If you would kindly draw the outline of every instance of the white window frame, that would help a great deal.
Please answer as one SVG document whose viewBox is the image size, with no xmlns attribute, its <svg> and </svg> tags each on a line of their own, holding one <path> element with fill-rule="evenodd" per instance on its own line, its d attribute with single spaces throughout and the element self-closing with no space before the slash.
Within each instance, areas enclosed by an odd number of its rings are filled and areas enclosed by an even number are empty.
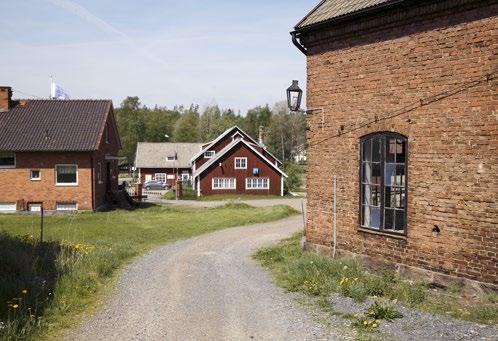
<svg viewBox="0 0 498 341">
<path fill-rule="evenodd" d="M 41 170 L 39 169 L 30 169 L 30 180 L 33 181 L 40 181 L 41 179 Z M 38 177 L 33 177 L 33 172 L 38 172 Z"/>
<path fill-rule="evenodd" d="M 216 178 L 212 178 L 212 190 L 235 190 L 236 188 L 236 178 L 220 177 L 214 177 Z M 233 180 L 233 184 L 231 184 L 231 180 Z M 217 185 L 214 184 L 218 181 Z M 222 183 L 219 182 L 222 181 Z"/>
<path fill-rule="evenodd" d="M 0 152 L 0 155 L 5 155 L 12 154 L 14 158 L 14 165 L 0 165 L 0 168 L 4 169 L 15 168 L 16 168 L 16 154 L 15 152 L 9 153 L 11 152 Z"/>
<path fill-rule="evenodd" d="M 266 190 L 270 189 L 270 178 L 266 177 L 260 177 L 256 178 L 252 177 L 254 178 L 246 178 L 245 185 L 245 189 L 248 190 Z M 266 186 L 264 186 L 264 184 L 263 180 L 267 180 L 266 182 Z M 256 181 L 256 185 L 255 187 L 253 181 Z M 260 185 L 259 180 L 261 180 L 261 184 Z"/>
<path fill-rule="evenodd" d="M 56 186 L 67 187 L 74 186 L 78 186 L 79 176 L 79 169 L 77 164 L 56 164 L 55 167 L 54 171 L 55 181 Z M 57 180 L 57 175 L 58 173 L 57 168 L 61 166 L 75 166 L 76 168 L 76 182 L 72 183 L 59 183 Z"/>
<path fill-rule="evenodd" d="M 156 181 L 160 181 L 157 178 L 158 175 L 162 176 L 160 177 L 164 176 L 164 181 L 161 182 L 167 183 L 166 182 L 167 178 L 167 174 L 165 173 L 155 173 L 154 176 L 154 180 Z"/>
<path fill-rule="evenodd" d="M 234 168 L 237 169 L 247 169 L 247 164 L 248 162 L 247 157 L 235 157 L 234 162 Z M 238 167 L 237 165 L 237 161 L 241 161 L 243 160 L 244 162 L 244 167 Z"/>
<path fill-rule="evenodd" d="M 214 157 L 216 153 L 215 151 L 211 150 L 207 151 L 205 151 L 204 154 L 204 158 L 206 159 L 210 159 Z"/>
<path fill-rule="evenodd" d="M 56 202 L 56 211 L 77 211 L 78 209 L 78 203 L 76 202 Z"/>
</svg>

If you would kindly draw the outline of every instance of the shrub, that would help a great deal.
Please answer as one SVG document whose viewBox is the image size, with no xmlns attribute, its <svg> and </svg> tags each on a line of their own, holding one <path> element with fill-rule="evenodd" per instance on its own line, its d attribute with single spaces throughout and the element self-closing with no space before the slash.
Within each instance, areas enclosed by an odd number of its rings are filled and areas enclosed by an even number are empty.
<svg viewBox="0 0 498 341">
<path fill-rule="evenodd" d="M 398 318 L 402 318 L 404 316 L 403 315 L 390 305 L 385 303 L 380 303 L 376 300 L 367 310 L 367 316 L 373 319 L 385 319 L 390 321 L 391 320 Z"/>
<path fill-rule="evenodd" d="M 301 177 L 303 173 L 303 171 L 302 167 L 296 164 L 290 163 L 291 164 L 287 164 L 284 170 L 285 172 L 288 176 L 284 181 L 284 188 L 286 192 L 296 191 L 297 190 L 301 187 L 302 183 L 302 179 Z"/>
</svg>

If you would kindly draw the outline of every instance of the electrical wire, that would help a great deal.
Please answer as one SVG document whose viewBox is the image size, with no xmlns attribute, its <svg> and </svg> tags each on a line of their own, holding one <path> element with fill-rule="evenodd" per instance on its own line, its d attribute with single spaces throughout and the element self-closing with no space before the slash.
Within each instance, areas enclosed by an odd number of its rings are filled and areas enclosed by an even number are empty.
<svg viewBox="0 0 498 341">
<path fill-rule="evenodd" d="M 495 79 L 498 70 L 494 70 L 494 71 L 469 82 L 463 84 L 455 88 L 421 99 L 417 102 L 412 103 L 390 113 L 383 117 L 379 117 L 375 116 L 375 118 L 368 120 L 356 126 L 352 127 L 348 130 L 342 130 L 335 134 L 326 137 L 318 141 L 308 144 L 308 148 L 317 145 L 334 138 L 353 132 L 371 124 L 381 121 L 397 117 L 412 111 L 416 109 L 433 103 L 474 87 L 484 82 L 489 82 Z"/>
<path fill-rule="evenodd" d="M 12 88 L 14 89 L 11 89 L 15 92 L 19 93 L 26 96 L 32 97 L 38 99 L 43 99 L 42 97 L 28 93 L 24 92 L 20 90 Z"/>
</svg>

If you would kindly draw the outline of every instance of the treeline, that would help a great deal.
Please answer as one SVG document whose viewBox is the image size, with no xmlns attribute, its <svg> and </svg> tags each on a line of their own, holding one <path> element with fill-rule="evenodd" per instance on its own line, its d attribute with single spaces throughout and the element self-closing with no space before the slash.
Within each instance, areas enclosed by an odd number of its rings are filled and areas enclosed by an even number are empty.
<svg viewBox="0 0 498 341">
<path fill-rule="evenodd" d="M 264 143 L 271 152 L 285 162 L 291 161 L 297 148 L 305 143 L 306 121 L 303 113 L 289 111 L 285 102 L 279 102 L 271 108 L 267 105 L 254 107 L 244 115 L 237 113 L 230 109 L 223 109 L 216 105 L 208 106 L 201 112 L 198 105 L 192 105 L 188 107 L 176 106 L 172 109 L 160 107 L 148 108 L 140 104 L 139 97 L 127 97 L 115 111 L 122 144 L 121 155 L 126 157 L 130 163 L 134 161 L 137 142 L 207 142 L 212 140 L 227 129 L 235 125 L 239 126 L 257 141 L 259 126 L 265 126 L 265 134 Z"/>
</svg>

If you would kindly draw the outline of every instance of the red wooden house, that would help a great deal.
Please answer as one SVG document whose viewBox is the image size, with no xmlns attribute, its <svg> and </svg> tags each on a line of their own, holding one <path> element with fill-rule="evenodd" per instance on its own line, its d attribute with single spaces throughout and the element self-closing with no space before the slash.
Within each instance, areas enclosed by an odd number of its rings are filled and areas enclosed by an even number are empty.
<svg viewBox="0 0 498 341">
<path fill-rule="evenodd" d="M 280 169 L 282 162 L 265 149 L 263 142 L 263 132 L 261 128 L 258 142 L 238 127 L 235 126 L 227 130 L 214 140 L 202 146 L 202 150 L 192 157 L 193 181 L 198 196 L 217 194 L 247 194 L 284 196 L 284 178 L 288 176 Z"/>
</svg>

